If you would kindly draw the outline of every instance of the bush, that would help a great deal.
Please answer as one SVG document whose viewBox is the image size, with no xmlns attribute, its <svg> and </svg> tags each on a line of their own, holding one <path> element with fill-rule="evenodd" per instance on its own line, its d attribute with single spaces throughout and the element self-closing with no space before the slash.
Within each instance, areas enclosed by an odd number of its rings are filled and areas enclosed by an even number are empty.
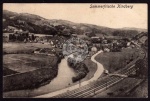
<svg viewBox="0 0 150 101">
<path fill-rule="evenodd" d="M 72 78 L 72 81 L 75 82 L 80 80 L 86 76 L 87 74 L 84 72 L 80 72 L 77 76 Z"/>
<path fill-rule="evenodd" d="M 78 75 L 77 76 L 72 78 L 72 81 L 75 82 L 85 77 L 89 71 L 87 66 L 83 63 L 78 63 L 74 64 L 73 59 L 69 57 L 67 61 L 69 66 L 77 71 L 78 71 Z"/>
</svg>

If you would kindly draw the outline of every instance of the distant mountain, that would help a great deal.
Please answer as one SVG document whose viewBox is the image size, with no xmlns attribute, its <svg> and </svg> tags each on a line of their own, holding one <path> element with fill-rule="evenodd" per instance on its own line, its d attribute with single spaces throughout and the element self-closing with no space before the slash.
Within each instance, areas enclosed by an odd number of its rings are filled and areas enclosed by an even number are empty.
<svg viewBox="0 0 150 101">
<path fill-rule="evenodd" d="M 17 13 L 5 10 L 3 10 L 3 29 L 7 29 L 9 25 L 10 26 L 15 27 L 15 28 L 25 30 L 23 31 L 28 31 L 32 33 L 38 34 L 42 34 L 61 35 L 68 35 L 72 34 L 85 35 L 89 36 L 89 37 L 98 35 L 113 36 L 130 37 L 132 37 L 140 33 L 138 31 L 142 29 L 132 28 L 128 28 L 116 29 L 100 26 L 90 24 L 80 23 L 75 23 L 70 21 L 64 20 L 57 19 L 59 20 L 53 19 L 46 19 L 37 15 L 25 13 Z M 145 31 L 147 30 L 143 30 L 141 31 Z"/>
<path fill-rule="evenodd" d="M 138 28 L 130 27 L 132 28 L 128 27 L 121 28 L 124 30 L 136 30 L 140 32 L 147 32 L 147 29 Z"/>
</svg>

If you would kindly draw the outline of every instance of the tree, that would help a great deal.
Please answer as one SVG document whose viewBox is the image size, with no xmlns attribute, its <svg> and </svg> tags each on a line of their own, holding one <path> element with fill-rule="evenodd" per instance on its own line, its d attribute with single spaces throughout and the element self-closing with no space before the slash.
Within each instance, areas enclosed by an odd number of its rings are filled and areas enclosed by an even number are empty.
<svg viewBox="0 0 150 101">
<path fill-rule="evenodd" d="M 12 35 L 12 40 L 15 41 L 16 41 L 16 37 L 13 33 Z"/>
<path fill-rule="evenodd" d="M 146 47 L 148 47 L 148 39 L 147 39 L 144 44 L 145 44 Z"/>
<path fill-rule="evenodd" d="M 9 40 L 12 40 L 12 34 L 9 34 Z"/>
<path fill-rule="evenodd" d="M 35 37 L 32 33 L 31 40 L 34 41 L 35 39 Z"/>
<path fill-rule="evenodd" d="M 148 75 L 148 65 L 146 61 L 146 58 L 145 60 L 141 59 L 137 61 L 135 65 L 136 69 L 137 69 L 136 74 L 136 75 L 142 77 L 140 76 L 144 77 L 142 76 L 147 77 Z"/>
</svg>

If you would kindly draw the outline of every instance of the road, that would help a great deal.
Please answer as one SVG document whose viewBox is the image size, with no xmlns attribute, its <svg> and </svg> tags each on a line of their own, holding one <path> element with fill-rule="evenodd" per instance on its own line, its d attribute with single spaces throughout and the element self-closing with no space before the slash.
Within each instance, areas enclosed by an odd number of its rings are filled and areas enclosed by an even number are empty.
<svg viewBox="0 0 150 101">
<path fill-rule="evenodd" d="M 97 70 L 92 78 L 88 80 L 81 83 L 80 86 L 81 87 L 91 83 L 91 82 L 95 81 L 100 77 L 103 72 L 104 69 L 102 64 L 101 64 L 95 60 L 95 57 L 99 54 L 103 52 L 101 51 L 99 51 L 91 57 L 91 60 L 95 63 L 97 64 Z M 34 97 L 37 98 L 47 98 L 55 96 L 69 91 L 79 88 L 79 84 L 73 86 L 66 88 L 65 88 L 61 90 L 60 90 L 50 93 L 38 96 Z"/>
<path fill-rule="evenodd" d="M 106 76 L 102 78 L 97 80 L 95 77 L 97 77 L 97 73 L 99 72 L 96 72 L 93 78 L 89 80 L 85 82 L 82 83 L 82 87 L 78 88 L 80 87 L 72 87 L 75 89 L 69 89 L 68 93 L 67 91 L 65 92 L 63 92 L 59 93 L 61 94 L 57 94 L 54 96 L 46 96 L 46 97 L 63 98 L 80 98 L 91 97 L 103 91 L 104 90 L 105 90 L 114 85 L 125 79 L 129 75 L 135 72 L 136 70 L 137 69 L 133 67 L 135 67 L 135 63 L 138 59 L 145 58 L 145 54 L 144 54 L 140 56 L 136 59 L 131 62 L 126 66 L 123 69 L 119 70 L 112 74 Z M 92 61 L 96 63 L 98 67 L 103 65 L 100 64 L 94 59 L 96 55 L 100 53 L 99 51 L 98 53 L 94 54 L 91 59 Z M 87 82 L 90 81 L 91 80 L 91 84 L 90 82 Z M 99 67 L 98 69 L 100 69 Z"/>
<path fill-rule="evenodd" d="M 115 72 L 115 73 L 107 75 L 108 76 L 102 77 L 102 78 L 90 83 L 91 84 L 88 84 L 84 86 L 68 92 L 54 96 L 53 98 L 81 98 L 92 97 L 97 94 L 98 94 L 104 90 L 105 90 L 115 85 L 123 80 L 131 74 L 136 72 L 135 63 L 138 59 L 143 58 L 145 58 L 144 54 L 145 55 L 144 53 L 141 57 L 141 55 L 137 58 L 131 62 L 126 66 L 122 69 L 119 69 L 121 70 Z"/>
</svg>

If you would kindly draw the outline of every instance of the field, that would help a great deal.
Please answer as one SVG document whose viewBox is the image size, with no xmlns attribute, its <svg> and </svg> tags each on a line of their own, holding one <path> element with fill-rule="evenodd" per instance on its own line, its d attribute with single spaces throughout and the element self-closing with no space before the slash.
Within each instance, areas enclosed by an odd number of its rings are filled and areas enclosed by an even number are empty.
<svg viewBox="0 0 150 101">
<path fill-rule="evenodd" d="M 126 66 L 127 64 L 128 63 L 132 60 L 136 58 L 137 58 L 138 54 L 138 49 L 134 48 L 133 49 L 129 48 L 125 48 L 120 52 L 105 52 L 101 53 L 98 55 L 97 55 L 95 59 L 103 65 L 105 69 L 106 69 L 111 73 L 122 68 Z"/>
<path fill-rule="evenodd" d="M 28 54 L 7 54 L 9 55 L 4 55 L 3 58 L 3 63 L 4 67 L 6 67 L 12 70 L 19 72 L 25 72 L 37 69 L 37 68 L 41 68 L 48 67 L 50 68 L 55 66 L 57 63 L 57 59 L 58 61 L 57 57 L 53 56 L 55 57 L 43 56 L 45 55 Z"/>
<path fill-rule="evenodd" d="M 3 67 L 9 69 L 13 71 L 20 72 L 25 72 L 34 70 L 38 68 L 51 67 L 55 67 L 57 63 L 58 59 L 56 56 L 50 57 L 51 56 L 41 55 L 40 54 L 38 55 L 33 53 L 34 50 L 38 48 L 51 48 L 51 46 L 49 45 L 38 43 L 3 43 L 3 51 L 5 54 L 3 56 Z M 6 74 L 10 74 L 8 73 L 3 73 Z M 6 72 L 8 71 L 3 71 Z"/>
<path fill-rule="evenodd" d="M 3 77 L 4 83 L 3 85 L 4 91 L 7 91 L 25 89 L 34 88 L 45 84 L 50 82 L 53 78 L 57 76 L 59 59 L 57 56 L 50 56 L 39 54 L 37 54 L 33 53 L 34 50 L 38 48 L 51 48 L 51 46 L 49 45 L 38 43 L 3 43 Z M 11 75 L 11 74 L 15 74 L 16 75 Z M 7 76 L 10 75 L 12 76 Z"/>
<path fill-rule="evenodd" d="M 33 53 L 34 50 L 38 48 L 51 48 L 51 45 L 47 44 L 49 45 L 46 44 L 38 43 L 3 43 L 3 53 Z"/>
</svg>

